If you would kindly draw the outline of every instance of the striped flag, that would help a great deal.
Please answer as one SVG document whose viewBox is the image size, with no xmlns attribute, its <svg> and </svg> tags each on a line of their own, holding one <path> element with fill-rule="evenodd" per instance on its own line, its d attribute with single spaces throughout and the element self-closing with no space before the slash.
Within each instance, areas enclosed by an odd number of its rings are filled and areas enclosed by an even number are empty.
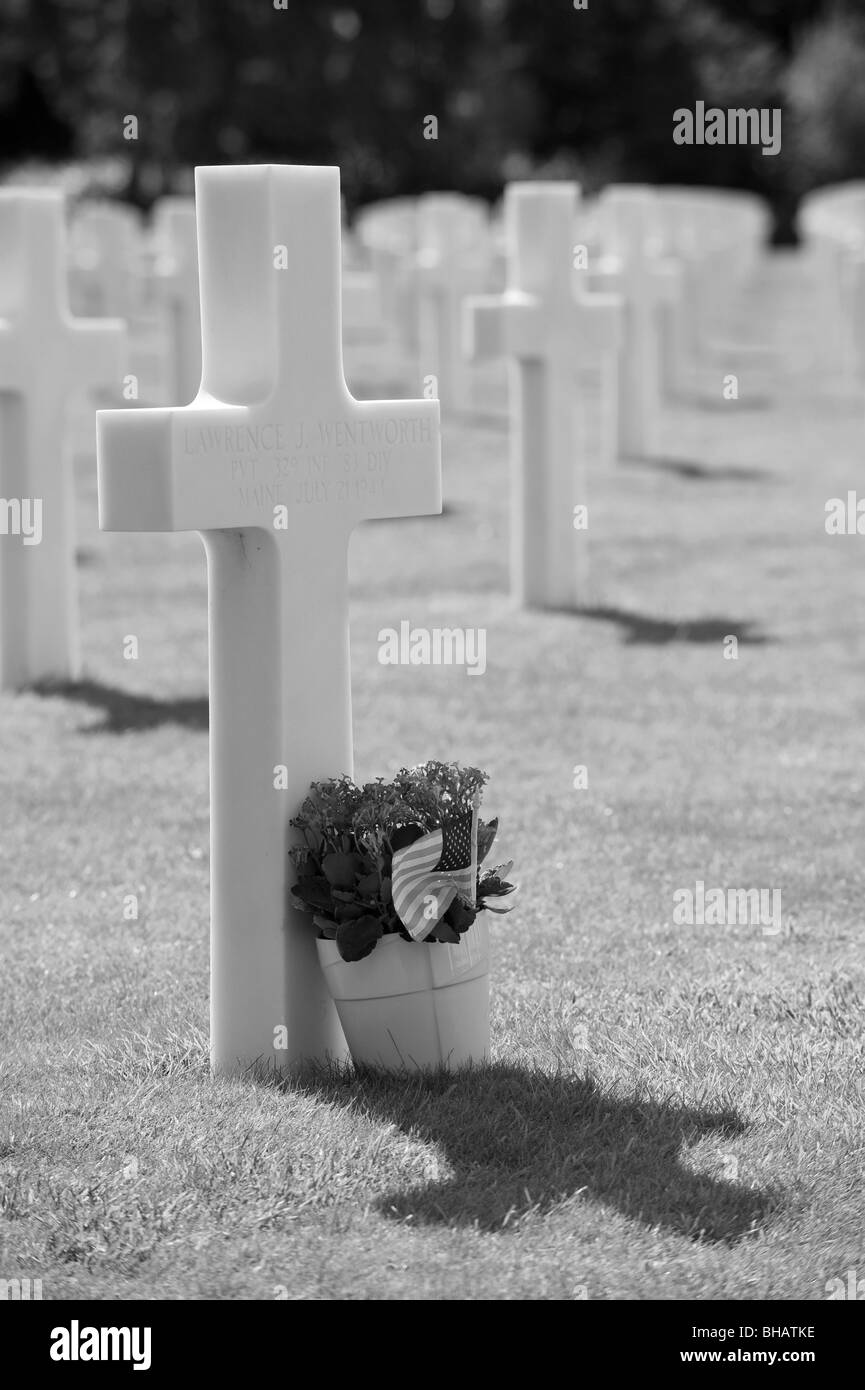
<svg viewBox="0 0 865 1390">
<path fill-rule="evenodd" d="M 431 932 L 458 894 L 474 906 L 477 877 L 478 807 L 476 803 L 472 811 L 455 817 L 394 854 L 392 864 L 392 892 L 395 911 L 414 940 L 421 940 Z"/>
</svg>

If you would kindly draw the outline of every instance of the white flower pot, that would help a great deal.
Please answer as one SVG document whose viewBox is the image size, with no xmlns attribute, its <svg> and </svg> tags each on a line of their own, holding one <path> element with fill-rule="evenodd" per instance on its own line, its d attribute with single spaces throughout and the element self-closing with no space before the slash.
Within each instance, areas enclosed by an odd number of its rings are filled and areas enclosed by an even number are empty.
<svg viewBox="0 0 865 1390">
<path fill-rule="evenodd" d="M 489 931 L 482 918 L 478 918 L 455 946 L 443 943 L 408 943 L 396 934 L 383 937 L 369 956 L 359 962 L 343 962 L 333 940 L 316 940 L 319 959 L 354 1062 L 400 1071 L 442 1065 L 452 1067 L 489 1058 Z"/>
</svg>

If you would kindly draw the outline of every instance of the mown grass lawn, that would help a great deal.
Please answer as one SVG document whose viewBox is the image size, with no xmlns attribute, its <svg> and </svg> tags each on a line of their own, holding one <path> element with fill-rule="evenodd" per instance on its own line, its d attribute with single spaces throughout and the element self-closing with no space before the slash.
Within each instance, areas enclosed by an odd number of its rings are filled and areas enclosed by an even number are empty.
<svg viewBox="0 0 865 1390">
<path fill-rule="evenodd" d="M 737 370 L 735 355 L 702 373 L 664 419 L 664 459 L 593 472 L 589 505 L 594 590 L 582 614 L 518 614 L 506 598 L 507 505 L 503 375 L 480 380 L 478 413 L 445 429 L 445 517 L 367 526 L 353 541 L 353 683 L 357 775 L 364 778 L 433 756 L 475 762 L 492 773 L 486 798 L 523 885 L 519 908 L 494 926 L 493 1065 L 464 1075 L 398 1080 L 319 1071 L 283 1087 L 211 1081 L 207 1071 L 208 837 L 205 567 L 198 538 L 98 535 L 92 458 L 78 460 L 80 571 L 86 676 L 78 686 L 3 696 L 0 706 L 2 797 L 0 1144 L 0 1277 L 41 1278 L 47 1298 L 824 1299 L 826 1281 L 865 1267 L 863 1177 L 863 865 L 865 541 L 824 534 L 824 501 L 860 483 L 865 445 L 861 399 L 840 393 L 808 349 L 813 303 L 794 263 L 778 261 L 746 309 L 769 323 L 780 355 L 768 382 L 740 374 L 740 401 L 721 401 L 722 373 Z M 380 666 L 377 631 L 410 622 L 487 628 L 487 672 Z M 673 893 L 696 883 L 781 890 L 784 929 L 675 925 Z M 349 363 L 357 394 L 410 393 L 405 379 L 359 350 Z M 126 894 L 139 895 L 140 919 L 123 921 Z M 139 637 L 139 661 L 122 659 L 125 635 Z M 723 659 L 726 635 L 739 636 L 738 661 Z M 588 767 L 588 789 L 574 790 L 575 765 Z"/>
</svg>

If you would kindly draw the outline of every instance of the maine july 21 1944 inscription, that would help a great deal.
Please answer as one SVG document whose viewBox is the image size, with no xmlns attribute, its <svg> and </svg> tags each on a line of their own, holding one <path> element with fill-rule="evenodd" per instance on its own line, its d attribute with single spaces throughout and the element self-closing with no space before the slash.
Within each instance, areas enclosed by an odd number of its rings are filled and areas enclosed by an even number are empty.
<svg viewBox="0 0 865 1390">
<path fill-rule="evenodd" d="M 262 507 L 349 503 L 385 493 L 393 446 L 431 442 L 431 423 L 428 418 L 301 420 L 294 423 L 195 425 L 183 422 L 183 454 L 224 460 L 228 468 L 226 480 L 243 506 Z"/>
</svg>

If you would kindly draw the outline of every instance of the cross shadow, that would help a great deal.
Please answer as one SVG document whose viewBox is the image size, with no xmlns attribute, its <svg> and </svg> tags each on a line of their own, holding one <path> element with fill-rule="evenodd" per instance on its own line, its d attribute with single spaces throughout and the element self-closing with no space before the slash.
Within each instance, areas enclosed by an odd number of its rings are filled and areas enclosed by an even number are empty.
<svg viewBox="0 0 865 1390">
<path fill-rule="evenodd" d="M 102 711 L 105 717 L 101 722 L 81 727 L 80 732 L 85 734 L 118 733 L 141 731 L 172 724 L 195 730 L 207 731 L 209 724 L 208 697 L 190 697 L 163 700 L 108 686 L 92 680 L 85 679 L 80 681 L 41 682 L 31 687 L 32 693 L 45 698 L 58 698 L 86 705 Z"/>
<path fill-rule="evenodd" d="M 689 1147 L 710 1135 L 729 1142 L 745 1131 L 747 1125 L 729 1108 L 689 1107 L 636 1094 L 619 1098 L 604 1092 L 589 1076 L 555 1074 L 507 1063 L 453 1072 L 437 1071 L 406 1078 L 368 1070 L 320 1070 L 285 1085 L 326 1103 L 339 1105 L 373 1121 L 396 1126 L 416 1141 L 435 1146 L 451 1170 L 450 1175 L 381 1195 L 373 1204 L 383 1215 L 417 1224 L 477 1227 L 487 1231 L 506 1231 L 527 1214 L 544 1215 L 568 1200 L 594 1201 L 614 1206 L 628 1218 L 696 1240 L 732 1244 L 753 1232 L 783 1200 L 780 1191 L 754 1188 L 719 1175 L 695 1171 L 683 1161 Z M 714 1161 L 719 1170 L 725 1160 L 719 1155 Z"/>
<path fill-rule="evenodd" d="M 428 516 L 408 517 L 371 517 L 363 520 L 362 527 L 381 527 L 400 523 L 404 525 L 408 522 L 427 522 L 430 518 L 447 517 L 466 510 L 463 505 L 443 500 L 441 511 Z"/>
<path fill-rule="evenodd" d="M 388 378 L 380 382 L 373 382 L 355 374 L 350 384 L 351 393 L 358 401 L 391 399 L 396 400 L 416 399 L 417 393 L 408 388 L 406 381 Z"/>
<path fill-rule="evenodd" d="M 753 391 L 746 391 L 743 395 L 731 400 L 725 399 L 719 390 L 717 395 L 698 382 L 690 384 L 669 385 L 664 391 L 664 400 L 669 406 L 704 411 L 723 411 L 735 413 L 742 411 L 764 411 L 771 408 L 776 398 L 763 386 Z"/>
<path fill-rule="evenodd" d="M 753 628 L 753 623 L 732 618 L 708 618 L 689 620 L 671 620 L 655 618 L 617 608 L 597 606 L 578 610 L 577 617 L 614 623 L 623 629 L 625 642 L 629 644 L 662 645 L 675 642 L 704 643 L 722 642 L 726 636 L 735 635 L 740 645 L 766 645 L 771 639 Z"/>
<path fill-rule="evenodd" d="M 706 465 L 692 460 L 644 456 L 645 457 L 629 456 L 621 460 L 622 463 L 641 468 L 667 472 L 689 480 L 751 482 L 765 481 L 774 477 L 771 471 L 753 467 L 730 465 Z"/>
<path fill-rule="evenodd" d="M 510 426 L 510 417 L 504 408 L 499 414 L 491 410 L 486 410 L 475 408 L 468 408 L 458 416 L 461 422 L 467 426 L 508 433 Z"/>
<path fill-rule="evenodd" d="M 773 405 L 773 397 L 764 389 L 751 392 L 746 390 L 744 394 L 732 400 L 725 400 L 722 395 L 715 396 L 704 389 L 695 391 L 691 404 L 701 411 L 723 411 L 735 413 L 746 411 L 766 411 Z"/>
</svg>

